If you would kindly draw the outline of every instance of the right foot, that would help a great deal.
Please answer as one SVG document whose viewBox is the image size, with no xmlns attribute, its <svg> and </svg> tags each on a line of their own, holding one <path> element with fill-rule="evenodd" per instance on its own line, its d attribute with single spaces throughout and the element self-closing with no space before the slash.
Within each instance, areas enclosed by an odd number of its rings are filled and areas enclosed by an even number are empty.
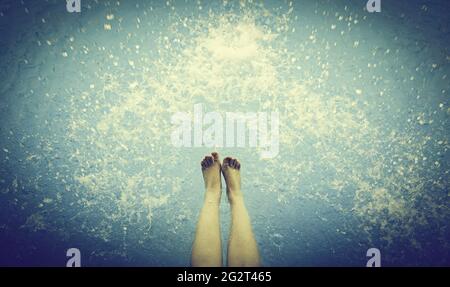
<svg viewBox="0 0 450 287">
<path fill-rule="evenodd" d="M 228 157 L 223 160 L 222 168 L 222 172 L 224 176 L 227 186 L 227 192 L 228 198 L 230 203 L 233 203 L 237 199 L 242 197 L 241 189 L 240 170 L 240 162 L 236 159 Z"/>
</svg>

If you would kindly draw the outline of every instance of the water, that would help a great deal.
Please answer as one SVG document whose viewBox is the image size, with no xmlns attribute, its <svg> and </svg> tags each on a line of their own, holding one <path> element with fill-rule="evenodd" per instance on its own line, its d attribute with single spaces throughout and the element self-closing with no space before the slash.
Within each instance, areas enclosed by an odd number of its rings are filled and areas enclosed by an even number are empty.
<svg viewBox="0 0 450 287">
<path fill-rule="evenodd" d="M 250 2 L 116 1 L 82 1 L 82 13 L 67 13 L 64 1 L 2 1 L 0 5 L 0 79 L 0 261 L 1 265 L 65 265 L 67 248 L 80 248 L 84 266 L 188 266 L 196 223 L 203 196 L 200 161 L 212 148 L 175 148 L 170 141 L 172 115 L 177 112 L 193 112 L 194 104 L 200 103 L 208 111 L 280 112 L 280 152 L 274 159 L 261 159 L 258 148 L 215 148 L 223 156 L 230 155 L 240 158 L 242 165 L 243 189 L 264 265 L 269 266 L 365 266 L 366 250 L 372 247 L 380 248 L 383 265 L 410 266 L 450 265 L 449 244 L 449 94 L 449 4 L 444 1 L 382 1 L 382 12 L 371 14 L 364 10 L 366 1 L 266 1 L 263 5 Z M 224 249 L 230 223 L 228 203 L 223 195 L 221 214 Z"/>
</svg>

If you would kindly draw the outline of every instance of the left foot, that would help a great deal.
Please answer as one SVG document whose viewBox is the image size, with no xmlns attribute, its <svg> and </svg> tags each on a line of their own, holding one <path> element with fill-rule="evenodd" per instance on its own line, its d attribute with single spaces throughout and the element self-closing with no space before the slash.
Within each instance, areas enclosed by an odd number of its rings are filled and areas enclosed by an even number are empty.
<svg viewBox="0 0 450 287">
<path fill-rule="evenodd" d="M 205 156 L 201 163 L 203 176 L 205 184 L 205 188 L 207 193 L 218 197 L 220 200 L 221 188 L 221 168 L 219 159 L 219 155 L 214 151 L 210 156 Z"/>
</svg>

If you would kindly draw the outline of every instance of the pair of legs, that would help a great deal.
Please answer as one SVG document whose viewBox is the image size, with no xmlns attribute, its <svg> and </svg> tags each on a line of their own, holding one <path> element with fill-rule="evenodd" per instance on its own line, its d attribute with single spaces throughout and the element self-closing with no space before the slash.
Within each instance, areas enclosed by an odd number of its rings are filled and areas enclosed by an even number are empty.
<svg viewBox="0 0 450 287">
<path fill-rule="evenodd" d="M 250 219 L 244 203 L 243 197 L 240 186 L 240 162 L 227 156 L 221 164 L 217 153 L 212 153 L 211 156 L 206 156 L 201 163 L 206 192 L 198 223 L 193 245 L 191 261 L 192 266 L 222 266 L 222 248 L 220 232 L 219 215 L 219 210 L 221 195 L 221 174 L 223 174 L 226 184 L 226 190 L 231 209 L 231 214 L 232 218 L 230 235 L 228 245 L 228 253 L 227 260 L 228 266 L 260 266 L 260 259 L 256 241 L 253 234 Z"/>
</svg>

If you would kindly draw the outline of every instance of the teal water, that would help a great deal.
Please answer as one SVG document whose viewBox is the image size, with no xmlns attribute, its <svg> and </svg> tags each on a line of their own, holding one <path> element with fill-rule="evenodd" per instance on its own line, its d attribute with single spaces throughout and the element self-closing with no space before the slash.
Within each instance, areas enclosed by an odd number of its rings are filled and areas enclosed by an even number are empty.
<svg viewBox="0 0 450 287">
<path fill-rule="evenodd" d="M 243 190 L 264 266 L 366 266 L 366 250 L 373 247 L 380 249 L 384 266 L 422 266 L 449 265 L 449 142 L 449 4 L 444 1 L 382 1 L 382 13 L 369 13 L 363 9 L 367 1 L 253 1 L 82 1 L 82 13 L 67 13 L 64 1 L 0 1 L 0 242 L 0 265 L 65 265 L 67 248 L 79 248 L 84 266 L 189 266 L 191 246 L 204 191 L 199 162 L 211 147 L 190 148 L 174 147 L 171 141 L 171 116 L 178 112 L 193 112 L 194 105 L 201 103 L 206 111 L 280 112 L 280 153 L 272 159 L 261 159 L 258 148 L 215 147 L 222 157 L 230 155 L 239 158 L 242 164 Z M 228 203 L 223 195 L 221 214 L 224 249 L 230 223 Z"/>
</svg>

